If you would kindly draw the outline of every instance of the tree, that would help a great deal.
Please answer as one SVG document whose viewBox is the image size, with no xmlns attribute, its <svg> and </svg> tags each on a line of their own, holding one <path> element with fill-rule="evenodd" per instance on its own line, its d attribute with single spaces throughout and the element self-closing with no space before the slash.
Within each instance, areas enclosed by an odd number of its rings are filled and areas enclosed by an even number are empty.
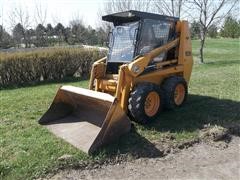
<svg viewBox="0 0 240 180">
<path fill-rule="evenodd" d="M 54 34 L 54 30 L 51 24 L 49 24 L 51 23 L 47 24 L 46 28 L 46 32 L 48 37 L 51 36 L 55 35 Z"/>
<path fill-rule="evenodd" d="M 0 25 L 0 48 L 6 49 L 9 48 L 14 45 L 13 40 L 9 33 L 6 32 L 2 25 Z"/>
<path fill-rule="evenodd" d="M 25 30 L 22 25 L 23 24 L 18 23 L 13 29 L 12 34 L 13 34 L 13 38 L 15 42 L 15 43 L 19 48 L 22 42 L 23 37 L 24 39 L 25 34 Z"/>
<path fill-rule="evenodd" d="M 71 28 L 70 27 L 66 27 L 64 31 L 64 35 L 63 33 L 64 37 L 64 41 L 68 43 L 69 44 L 73 44 L 70 37 L 71 37 L 72 33 L 71 32 Z"/>
<path fill-rule="evenodd" d="M 182 17 L 183 13 L 183 9 L 186 2 L 186 0 L 157 0 L 155 1 L 154 2 L 154 3 L 156 7 L 156 11 L 164 15 L 174 16 L 176 17 L 180 17 L 178 18 Z"/>
<path fill-rule="evenodd" d="M 34 44 L 38 47 L 40 47 L 47 46 L 46 35 L 46 31 L 45 27 L 41 24 L 37 24 L 39 25 L 37 26 L 35 31 L 36 33 L 36 40 Z"/>
<path fill-rule="evenodd" d="M 53 39 L 54 33 L 54 29 L 50 23 L 48 25 L 47 23 L 46 30 L 47 41 L 48 45 L 50 45 L 51 46 L 54 41 L 54 37 Z"/>
<path fill-rule="evenodd" d="M 110 0 L 104 2 L 103 7 L 102 9 L 99 9 L 98 16 L 100 17 L 107 14 L 109 14 L 123 11 L 134 10 L 149 12 L 153 12 L 153 8 L 150 8 L 154 6 L 153 1 L 155 0 Z M 108 28 L 112 26 L 111 25 L 110 23 L 101 21 L 99 24 L 99 26 L 103 28 L 105 32 L 106 31 L 110 29 Z M 100 19 L 102 18 L 98 18 Z"/>
<path fill-rule="evenodd" d="M 25 47 L 27 48 L 29 46 L 28 43 L 26 35 L 26 31 L 30 26 L 30 17 L 28 13 L 27 9 L 24 9 L 24 11 L 20 5 L 18 8 L 14 8 L 9 16 L 9 19 L 13 30 L 18 24 L 18 28 L 20 28 L 19 23 L 22 27 L 22 30 L 17 32 L 22 34 L 21 35 L 19 34 L 23 39 L 23 43 L 25 43 Z M 18 39 L 14 41 L 19 41 L 19 39 Z"/>
<path fill-rule="evenodd" d="M 210 38 L 216 38 L 218 34 L 218 28 L 215 24 L 211 24 L 213 25 L 209 26 L 208 31 L 207 33 Z"/>
<path fill-rule="evenodd" d="M 96 31 L 97 39 L 97 44 L 98 44 L 102 46 L 107 45 L 105 44 L 107 41 L 108 32 L 107 34 L 108 31 L 105 31 L 101 26 L 99 29 L 98 27 Z"/>
<path fill-rule="evenodd" d="M 230 16 L 226 17 L 226 18 L 224 22 L 224 24 L 221 30 L 221 36 L 223 37 L 238 38 L 240 37 L 240 21 L 238 21 L 231 16 Z"/>
<path fill-rule="evenodd" d="M 203 52 L 205 43 L 205 39 L 210 26 L 214 23 L 216 23 L 222 20 L 225 16 L 229 14 L 239 0 L 220 0 L 216 1 L 204 0 L 188 0 L 188 2 L 194 11 L 198 18 L 200 23 L 200 50 L 199 48 L 200 56 L 200 62 L 204 64 L 204 59 Z"/>
<path fill-rule="evenodd" d="M 200 37 L 200 23 L 194 20 L 191 24 L 190 26 L 191 34 L 191 38 L 194 39 L 196 38 L 197 39 L 201 38 Z"/>
<path fill-rule="evenodd" d="M 26 42 L 27 40 L 28 47 L 31 47 L 32 43 L 33 45 L 35 34 L 35 30 L 31 29 L 27 29 L 25 33 L 26 37 Z"/>
<path fill-rule="evenodd" d="M 36 25 L 39 24 L 40 24 L 44 25 L 46 20 L 47 15 L 47 11 L 46 7 L 44 10 L 42 7 L 41 2 L 39 2 L 35 1 L 35 9 L 34 18 Z"/>
<path fill-rule="evenodd" d="M 54 31 L 58 37 L 58 38 L 59 46 L 60 44 L 63 40 L 64 33 L 65 29 L 63 25 L 60 23 L 59 23 L 55 26 Z"/>
<path fill-rule="evenodd" d="M 86 44 L 87 36 L 88 33 L 86 27 L 84 25 L 82 20 L 80 19 L 76 19 L 72 21 L 71 20 L 70 25 L 72 30 L 72 34 L 76 40 L 76 42 L 84 44 L 85 42 Z"/>
<path fill-rule="evenodd" d="M 86 43 L 90 45 L 94 45 L 98 43 L 97 34 L 96 35 L 96 30 L 94 29 L 90 26 L 88 26 L 87 30 L 86 28 L 87 32 L 87 36 Z"/>
<path fill-rule="evenodd" d="M 112 0 L 105 2 L 104 7 L 101 14 L 106 13 L 106 14 L 118 12 L 123 11 L 132 10 L 147 11 L 145 12 L 151 11 L 151 8 L 150 8 L 153 2 L 153 0 L 147 0 L 149 1 L 143 0 L 136 0 L 138 1 L 132 0 Z"/>
</svg>

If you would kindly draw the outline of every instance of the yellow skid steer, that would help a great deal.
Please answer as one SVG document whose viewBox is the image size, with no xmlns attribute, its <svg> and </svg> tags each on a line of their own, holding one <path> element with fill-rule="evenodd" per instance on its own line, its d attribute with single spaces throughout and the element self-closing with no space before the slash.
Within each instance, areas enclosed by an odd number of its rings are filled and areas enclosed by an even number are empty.
<svg viewBox="0 0 240 180">
<path fill-rule="evenodd" d="M 107 57 L 100 59 L 93 64 L 91 74 L 89 85 L 90 90 L 72 86 L 64 86 L 60 87 L 54 100 L 47 112 L 40 118 L 39 123 L 45 126 L 54 134 L 87 153 L 92 153 L 103 145 L 112 142 L 130 130 L 131 124 L 129 117 L 137 122 L 144 124 L 150 122 L 159 117 L 162 109 L 170 109 L 181 106 L 186 100 L 188 89 L 188 84 L 191 74 L 193 62 L 190 35 L 187 21 L 180 21 L 177 17 L 164 16 L 156 14 L 130 10 L 123 12 L 107 15 L 101 18 L 106 21 L 112 22 L 114 26 L 112 30 L 109 34 L 109 51 Z"/>
</svg>

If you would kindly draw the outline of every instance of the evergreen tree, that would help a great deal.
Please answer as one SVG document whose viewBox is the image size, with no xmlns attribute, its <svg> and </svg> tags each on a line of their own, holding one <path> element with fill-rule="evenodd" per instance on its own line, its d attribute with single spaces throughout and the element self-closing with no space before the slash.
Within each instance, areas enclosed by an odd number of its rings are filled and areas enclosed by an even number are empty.
<svg viewBox="0 0 240 180">
<path fill-rule="evenodd" d="M 38 47 L 48 46 L 47 45 L 46 34 L 46 30 L 44 26 L 42 24 L 38 24 L 38 26 L 36 28 L 36 40 L 34 44 Z"/>
<path fill-rule="evenodd" d="M 13 35 L 13 39 L 15 43 L 19 48 L 21 44 L 23 39 L 24 39 L 25 31 L 23 27 L 19 22 L 13 29 L 12 33 Z"/>
<path fill-rule="evenodd" d="M 60 23 L 59 23 L 54 27 L 54 31 L 57 36 L 59 45 L 60 45 L 61 41 L 62 43 L 64 39 L 64 33 L 65 29 L 63 25 Z"/>
<path fill-rule="evenodd" d="M 4 28 L 0 25 L 0 48 L 5 49 L 9 48 L 15 45 L 14 44 L 14 43 L 12 38 L 8 32 L 6 32 Z"/>
<path fill-rule="evenodd" d="M 200 23 L 194 20 L 191 24 L 190 28 L 191 34 L 191 38 L 193 39 L 197 39 L 195 38 L 199 39 L 200 37 Z"/>
<path fill-rule="evenodd" d="M 227 16 L 224 22 L 224 24 L 221 30 L 221 36 L 224 37 L 235 38 L 239 38 L 240 36 L 240 21 L 238 21 L 234 18 L 232 16 L 228 16 L 228 18 Z"/>
</svg>

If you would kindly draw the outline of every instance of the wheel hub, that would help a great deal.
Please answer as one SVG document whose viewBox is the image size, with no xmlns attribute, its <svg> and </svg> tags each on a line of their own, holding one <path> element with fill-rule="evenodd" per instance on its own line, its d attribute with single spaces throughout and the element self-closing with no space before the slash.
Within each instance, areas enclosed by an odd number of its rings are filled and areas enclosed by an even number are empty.
<svg viewBox="0 0 240 180">
<path fill-rule="evenodd" d="M 146 98 L 144 109 L 146 114 L 151 117 L 155 115 L 158 112 L 160 104 L 160 100 L 159 96 L 157 92 L 150 92 Z"/>
<path fill-rule="evenodd" d="M 185 96 L 185 88 L 183 84 L 178 84 L 175 89 L 174 96 L 174 100 L 176 105 L 181 105 L 183 103 Z"/>
</svg>

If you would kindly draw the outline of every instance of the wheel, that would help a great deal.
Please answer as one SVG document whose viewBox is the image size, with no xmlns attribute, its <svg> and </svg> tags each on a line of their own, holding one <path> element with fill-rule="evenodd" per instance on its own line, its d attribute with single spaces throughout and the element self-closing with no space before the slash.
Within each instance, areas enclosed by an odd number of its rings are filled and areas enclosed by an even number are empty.
<svg viewBox="0 0 240 180">
<path fill-rule="evenodd" d="M 188 92 L 187 84 L 183 77 L 177 76 L 172 76 L 168 78 L 163 82 L 161 87 L 163 92 L 163 104 L 164 108 L 168 109 L 172 109 L 179 106 L 183 105 L 186 100 Z"/>
<path fill-rule="evenodd" d="M 159 86 L 152 83 L 143 83 L 136 85 L 130 95 L 128 108 L 131 116 L 133 117 L 136 122 L 143 124 L 150 122 L 156 118 L 161 110 L 162 106 L 161 93 L 162 95 L 161 90 Z"/>
</svg>

